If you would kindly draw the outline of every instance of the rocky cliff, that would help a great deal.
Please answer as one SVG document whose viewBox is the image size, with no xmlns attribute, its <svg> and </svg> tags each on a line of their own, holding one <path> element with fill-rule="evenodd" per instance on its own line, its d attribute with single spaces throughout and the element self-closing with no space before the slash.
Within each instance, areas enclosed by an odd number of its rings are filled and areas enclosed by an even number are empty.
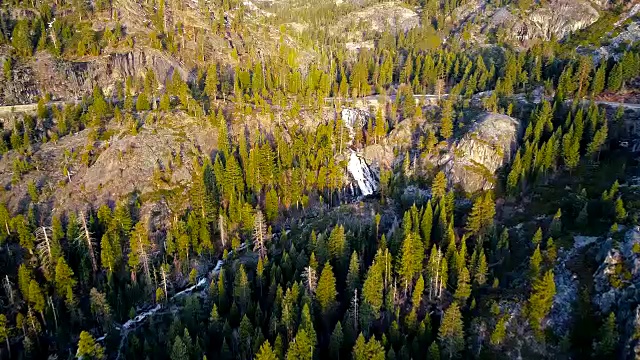
<svg viewBox="0 0 640 360">
<path fill-rule="evenodd" d="M 594 291 L 593 302 L 604 317 L 611 312 L 615 313 L 617 318 L 622 342 L 625 346 L 623 352 L 623 359 L 637 359 L 640 354 L 640 343 L 637 334 L 637 330 L 640 323 L 640 227 L 636 226 L 625 233 L 623 238 L 619 241 L 609 238 L 599 248 L 596 259 L 600 265 L 594 275 Z"/>
<path fill-rule="evenodd" d="M 501 114 L 488 113 L 481 116 L 461 139 L 449 145 L 447 151 L 434 160 L 440 166 L 444 168 L 450 182 L 459 184 L 467 193 L 494 188 L 496 171 L 509 161 L 516 148 L 520 131 L 520 123 L 517 119 Z"/>
<path fill-rule="evenodd" d="M 137 48 L 131 51 L 108 54 L 85 61 L 69 61 L 55 58 L 47 53 L 41 52 L 37 54 L 34 59 L 17 63 L 12 72 L 13 81 L 0 81 L 0 105 L 10 105 L 32 103 L 45 94 L 51 94 L 53 99 L 68 100 L 77 99 L 86 94 L 91 92 L 94 86 L 98 85 L 108 94 L 112 93 L 116 82 L 124 83 L 128 77 L 143 77 L 148 69 L 153 69 L 159 86 L 163 86 L 174 73 L 179 73 L 184 80 L 189 79 L 189 72 L 186 67 L 178 61 L 159 51 L 147 48 Z"/>
</svg>

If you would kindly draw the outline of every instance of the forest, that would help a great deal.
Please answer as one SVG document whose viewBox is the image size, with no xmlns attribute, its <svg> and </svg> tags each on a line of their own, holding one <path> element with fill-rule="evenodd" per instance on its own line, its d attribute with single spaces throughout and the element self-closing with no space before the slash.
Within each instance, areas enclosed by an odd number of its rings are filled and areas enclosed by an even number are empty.
<svg viewBox="0 0 640 360">
<path fill-rule="evenodd" d="M 186 77 L 177 70 L 167 78 L 150 67 L 107 88 L 96 85 L 80 98 L 59 102 L 49 94 L 39 95 L 36 111 L 4 127 L 0 143 L 2 177 L 9 175 L 0 192 L 0 357 L 10 359 L 288 359 L 398 359 L 623 358 L 627 346 L 620 339 L 638 339 L 639 325 L 630 334 L 614 311 L 602 313 L 592 301 L 595 261 L 585 256 L 574 265 L 580 285 L 573 322 L 566 331 L 555 331 L 551 318 L 560 298 L 557 273 L 578 236 L 602 237 L 624 244 L 625 231 L 637 227 L 640 199 L 632 183 L 638 168 L 632 151 L 621 144 L 630 142 L 628 103 L 602 100 L 638 89 L 640 73 L 640 44 L 632 44 L 615 56 L 595 58 L 555 41 L 540 41 L 524 50 L 501 42 L 499 49 L 473 46 L 463 35 L 450 42 L 441 41 L 453 32 L 449 16 L 465 2 L 450 1 L 407 2 L 419 10 L 421 25 L 405 31 L 363 31 L 374 47 L 348 51 L 338 36 L 322 29 L 353 9 L 331 3 L 310 9 L 275 4 L 265 8 L 278 12 L 264 23 L 284 27 L 293 18 L 313 24 L 295 39 L 318 50 L 311 62 L 283 35 L 276 41 L 278 50 L 266 53 L 246 42 L 244 52 L 232 49 L 229 61 L 210 58 L 203 45 L 188 56 L 185 41 L 233 32 L 248 35 L 262 25 L 251 22 L 244 4 L 228 1 L 182 5 L 162 1 L 140 4 L 155 11 L 148 38 L 141 38 L 112 17 L 120 2 L 7 2 L 0 11 L 0 46 L 11 49 L 3 59 L 3 82 L 25 77 L 21 67 L 27 58 L 44 54 L 67 60 L 101 56 L 111 49 L 132 49 L 144 46 L 179 58 L 193 55 L 198 60 Z M 80 175 L 92 167 L 116 172 L 101 159 L 120 137 L 136 139 L 151 128 L 168 128 L 188 117 L 195 120 L 198 128 L 215 134 L 214 152 L 188 147 L 152 164 L 151 192 L 135 191 L 124 197 L 64 208 L 50 199 L 67 186 L 85 188 Z M 487 189 L 470 192 L 454 182 L 446 166 L 424 165 L 464 139 L 480 113 L 502 114 L 520 122 L 518 140 L 507 159 Z M 389 146 L 394 162 L 376 173 L 379 186 L 374 195 L 363 196 L 354 190 L 348 167 L 348 151 L 364 151 L 372 145 Z M 166 21 L 192 5 L 207 8 L 210 29 L 194 32 Z M 631 267 L 619 262 L 607 278 L 612 289 L 625 288 L 634 278 Z M 61 162 L 45 165 L 40 150 L 63 142 L 75 138 L 75 146 L 64 146 Z M 356 108 L 375 98 L 360 127 L 342 118 L 344 109 Z M 150 216 L 147 208 L 161 199 L 168 206 L 160 221 Z M 30 175 L 47 171 L 61 180 L 45 185 Z M 31 9 L 33 15 L 14 21 L 9 9 Z M 523 11 L 542 5 L 519 1 L 509 5 Z M 104 29 L 96 31 L 91 23 L 102 16 L 110 19 Z M 411 129 L 408 144 L 396 141 L 403 128 Z M 188 182 L 173 186 L 184 168 L 188 168 Z M 408 189 L 425 192 L 426 196 L 407 196 Z M 16 189 L 26 189 L 26 195 L 15 201 Z M 640 243 L 634 243 L 632 253 L 640 253 Z"/>
</svg>

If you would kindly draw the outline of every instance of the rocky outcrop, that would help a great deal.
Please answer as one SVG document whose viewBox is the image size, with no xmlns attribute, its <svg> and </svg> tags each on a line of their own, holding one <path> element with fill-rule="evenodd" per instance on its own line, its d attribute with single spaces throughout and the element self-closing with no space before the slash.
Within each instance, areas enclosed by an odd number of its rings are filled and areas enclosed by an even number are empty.
<svg viewBox="0 0 640 360">
<path fill-rule="evenodd" d="M 538 8 L 528 15 L 526 22 L 530 22 L 533 26 L 531 34 L 536 35 L 535 37 L 541 38 L 545 40 L 550 40 L 553 34 L 557 39 L 561 39 L 571 33 L 586 27 L 598 20 L 599 16 L 598 12 L 588 1 L 565 0 L 551 1 L 547 6 Z"/>
<path fill-rule="evenodd" d="M 626 232 L 622 240 L 618 242 L 609 237 L 600 248 L 596 258 L 600 265 L 594 275 L 594 295 L 592 301 L 603 316 L 607 316 L 610 312 L 615 312 L 622 341 L 625 346 L 623 359 L 635 359 L 636 354 L 640 353 L 640 343 L 635 335 L 636 329 L 640 322 L 640 227 L 636 226 Z"/>
<path fill-rule="evenodd" d="M 485 34 L 499 27 L 507 31 L 505 35 L 512 40 L 525 44 L 531 40 L 538 39 L 549 41 L 553 36 L 557 39 L 562 39 L 571 33 L 587 27 L 599 19 L 599 12 L 589 1 L 579 0 L 555 0 L 536 7 L 532 10 L 518 14 L 516 9 L 501 8 L 493 13 L 484 30 Z"/>
<path fill-rule="evenodd" d="M 190 74 L 181 63 L 157 50 L 137 48 L 128 52 L 108 54 L 85 61 L 69 61 L 58 59 L 45 52 L 38 53 L 33 61 L 16 64 L 12 74 L 12 81 L 0 81 L 0 105 L 26 104 L 36 102 L 39 97 L 45 94 L 51 94 L 53 99 L 60 100 L 72 100 L 77 99 L 91 92 L 96 85 L 101 87 L 108 94 L 112 93 L 116 82 L 124 83 L 128 77 L 136 77 L 144 76 L 149 68 L 153 70 L 159 86 L 163 86 L 177 71 L 183 79 L 190 80 Z"/>
<path fill-rule="evenodd" d="M 465 191 L 470 192 L 494 188 L 496 171 L 509 161 L 517 146 L 520 129 L 520 122 L 516 119 L 505 115 L 489 113 L 481 116 L 461 139 L 450 145 L 447 151 L 436 160 L 437 164 L 444 168 L 450 182 L 460 185 Z"/>
<path fill-rule="evenodd" d="M 411 9 L 404 6 L 400 3 L 392 2 L 387 2 L 371 6 L 361 11 L 350 14 L 349 19 L 357 19 L 357 21 L 364 21 L 369 23 L 371 30 L 380 32 L 389 29 L 393 32 L 399 31 L 404 32 L 419 25 L 419 17 L 417 13 Z"/>
</svg>

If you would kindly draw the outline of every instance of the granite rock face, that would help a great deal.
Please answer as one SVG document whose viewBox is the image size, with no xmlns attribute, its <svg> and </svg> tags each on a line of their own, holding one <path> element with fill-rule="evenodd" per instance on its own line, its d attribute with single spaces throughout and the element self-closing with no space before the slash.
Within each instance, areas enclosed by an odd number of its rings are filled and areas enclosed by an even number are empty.
<svg viewBox="0 0 640 360">
<path fill-rule="evenodd" d="M 437 161 L 439 166 L 443 166 L 450 182 L 459 185 L 467 192 L 492 189 L 495 184 L 495 177 L 497 170 L 509 162 L 517 147 L 520 130 L 520 122 L 516 119 L 505 115 L 488 113 L 480 117 L 463 137 L 450 145 L 448 151 L 440 156 Z"/>
<path fill-rule="evenodd" d="M 637 226 L 626 231 L 622 240 L 618 242 L 610 238 L 605 241 L 599 249 L 596 259 L 600 265 L 593 276 L 594 282 L 594 294 L 592 300 L 603 316 L 607 316 L 611 312 L 615 313 L 622 342 L 625 346 L 622 359 L 631 359 L 640 353 L 640 343 L 635 335 L 637 326 L 640 322 L 640 227 Z"/>
<path fill-rule="evenodd" d="M 163 53 L 153 49 L 137 48 L 128 52 L 111 54 L 93 58 L 86 61 L 69 61 L 58 59 L 46 53 L 38 53 L 33 60 L 16 64 L 12 73 L 12 81 L 0 81 L 0 105 L 9 105 L 33 103 L 41 96 L 45 94 L 51 94 L 54 100 L 77 100 L 83 95 L 91 92 L 95 86 L 100 86 L 107 95 L 115 93 L 116 82 L 124 83 L 128 77 L 136 77 L 145 76 L 148 70 L 153 70 L 158 86 L 162 88 L 174 73 L 178 73 L 185 81 L 189 79 L 190 74 L 181 63 Z"/>
</svg>

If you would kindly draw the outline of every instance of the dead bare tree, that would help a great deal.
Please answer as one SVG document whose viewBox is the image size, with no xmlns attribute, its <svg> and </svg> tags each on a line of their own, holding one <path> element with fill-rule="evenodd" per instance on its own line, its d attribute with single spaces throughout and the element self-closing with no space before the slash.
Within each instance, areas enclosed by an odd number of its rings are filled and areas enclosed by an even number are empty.
<svg viewBox="0 0 640 360">
<path fill-rule="evenodd" d="M 260 258 L 264 260 L 267 255 L 266 243 L 268 235 L 265 221 L 262 213 L 259 209 L 255 214 L 254 223 L 254 251 L 257 251 Z"/>
<path fill-rule="evenodd" d="M 14 304 L 14 296 L 13 285 L 9 279 L 7 274 L 4 278 L 3 281 L 3 287 L 8 297 L 9 301 L 10 304 Z"/>
<path fill-rule="evenodd" d="M 308 293 L 311 295 L 315 294 L 315 292 L 317 284 L 317 275 L 315 270 L 311 266 L 307 266 L 304 271 L 303 276 Z"/>
<path fill-rule="evenodd" d="M 167 274 L 169 269 L 169 265 L 163 263 L 160 267 L 161 283 L 162 288 L 163 286 L 165 299 L 168 299 L 168 278 Z"/>
<path fill-rule="evenodd" d="M 51 306 L 53 315 L 54 317 L 54 321 L 56 329 L 57 331 L 58 327 L 58 321 L 56 308 L 52 300 L 52 296 L 48 296 L 48 304 Z"/>
<path fill-rule="evenodd" d="M 94 250 L 94 241 L 88 227 L 87 223 L 86 218 L 83 212 L 81 210 L 80 215 L 82 230 L 79 235 L 77 240 L 85 243 L 87 247 L 92 266 L 92 269 L 94 273 L 98 270 L 97 262 Z"/>
<path fill-rule="evenodd" d="M 57 260 L 53 258 L 53 254 L 51 240 L 52 229 L 49 227 L 41 226 L 36 229 L 35 234 L 37 244 L 36 247 L 36 251 L 41 264 L 41 266 L 45 273 L 51 274 L 52 268 L 56 261 Z"/>
<path fill-rule="evenodd" d="M 220 233 L 220 238 L 223 248 L 227 247 L 226 246 L 226 240 L 225 221 L 224 216 L 221 214 L 219 214 L 218 225 Z"/>
</svg>

